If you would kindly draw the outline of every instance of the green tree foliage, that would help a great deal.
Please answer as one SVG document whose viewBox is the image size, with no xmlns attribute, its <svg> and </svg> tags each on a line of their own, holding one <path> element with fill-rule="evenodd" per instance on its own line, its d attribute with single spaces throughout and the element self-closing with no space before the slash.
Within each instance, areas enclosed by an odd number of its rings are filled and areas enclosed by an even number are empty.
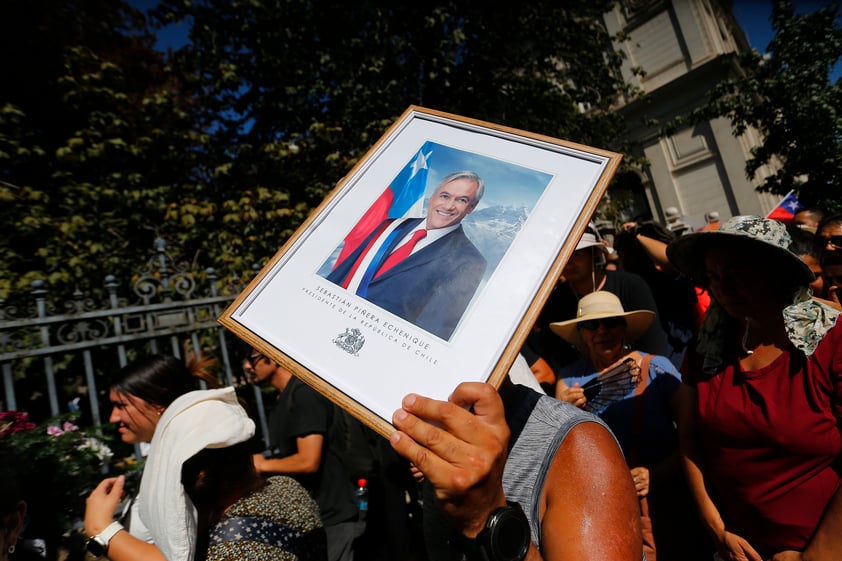
<svg viewBox="0 0 842 561">
<path fill-rule="evenodd" d="M 842 182 L 842 84 L 830 82 L 831 71 L 842 56 L 842 29 L 839 24 L 838 4 L 830 4 L 812 13 L 796 14 L 790 1 L 781 0 L 774 2 L 771 20 L 775 33 L 764 56 L 755 51 L 744 53 L 739 61 L 745 75 L 720 84 L 711 92 L 709 104 L 694 114 L 672 124 L 672 128 L 716 116 L 727 116 L 731 121 L 736 135 L 741 135 L 751 126 L 762 135 L 762 145 L 754 149 L 746 167 L 747 176 L 752 179 L 763 166 L 779 167 L 778 171 L 765 179 L 759 189 L 782 195 L 794 189 L 802 203 L 809 206 L 818 206 L 832 212 L 842 212 L 841 186 Z"/>
<path fill-rule="evenodd" d="M 611 40 L 599 22 L 611 0 L 513 2 L 493 5 L 478 1 L 405 3 L 379 1 L 345 2 L 325 0 L 164 0 L 152 14 L 156 25 L 181 24 L 190 28 L 188 45 L 167 55 L 157 51 L 144 17 L 120 0 L 7 0 L 0 4 L 0 43 L 10 62 L 0 88 L 0 197 L 5 243 L 0 246 L 0 296 L 27 289 L 33 279 L 87 292 L 102 286 L 104 274 L 116 274 L 125 284 L 150 254 L 154 237 L 164 237 L 175 261 L 193 263 L 196 272 L 213 265 L 222 277 L 246 274 L 253 263 L 268 259 L 409 105 L 418 105 L 609 149 L 625 151 L 617 142 L 624 124 L 612 107 L 618 95 L 630 94 L 619 74 L 620 57 L 611 50 Z"/>
<path fill-rule="evenodd" d="M 610 53 L 610 39 L 598 19 L 611 2 L 601 1 L 502 3 L 491 8 L 485 1 L 402 3 L 379 1 L 345 2 L 330 0 L 166 0 L 156 14 L 162 23 L 192 21 L 189 46 L 176 54 L 175 64 L 191 82 L 201 103 L 203 124 L 213 131 L 214 191 L 226 196 L 221 227 L 209 234 L 218 257 L 236 258 L 251 249 L 256 256 L 270 257 L 311 208 L 315 207 L 403 111 L 413 104 L 612 149 L 623 122 L 610 106 L 627 88 L 619 77 L 619 56 Z M 248 193 L 239 200 L 233 193 Z"/>
<path fill-rule="evenodd" d="M 0 193 L 4 243 L 0 248 L 0 297 L 11 291 L 27 289 L 31 280 L 41 279 L 67 291 L 101 288 L 105 274 L 115 274 L 125 282 L 152 249 L 153 237 L 165 234 L 163 217 L 169 204 L 198 196 L 204 179 L 198 173 L 197 155 L 207 138 L 197 129 L 161 54 L 152 47 L 154 38 L 146 29 L 143 16 L 122 3 L 109 0 L 81 1 L 9 0 L 0 4 L 0 41 L 8 63 L 0 89 Z"/>
</svg>

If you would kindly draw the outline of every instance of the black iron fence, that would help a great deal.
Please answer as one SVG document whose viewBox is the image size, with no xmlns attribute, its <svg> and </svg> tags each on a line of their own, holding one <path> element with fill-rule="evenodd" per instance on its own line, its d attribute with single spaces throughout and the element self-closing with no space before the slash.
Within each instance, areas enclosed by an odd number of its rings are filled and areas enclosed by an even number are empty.
<svg viewBox="0 0 842 561">
<path fill-rule="evenodd" d="M 90 422 L 100 426 L 108 417 L 107 395 L 111 375 L 130 361 L 133 356 L 148 353 L 170 354 L 183 358 L 184 351 L 213 355 L 219 360 L 221 383 L 254 392 L 253 399 L 262 434 L 266 435 L 266 421 L 262 397 L 258 389 L 247 390 L 241 371 L 241 343 L 216 322 L 220 314 L 245 286 L 239 278 L 223 286 L 212 268 L 205 269 L 199 285 L 196 275 L 177 265 L 167 255 L 165 242 L 157 238 L 154 245 L 155 255 L 138 273 L 130 284 L 131 294 L 121 295 L 121 282 L 113 276 L 105 277 L 106 301 L 98 302 L 77 291 L 71 299 L 55 303 L 45 282 L 36 281 L 32 285 L 30 303 L 15 307 L 0 300 L 0 370 L 4 387 L 0 397 L 0 410 L 25 410 L 38 419 L 54 416 L 77 408 L 89 413 Z"/>
</svg>

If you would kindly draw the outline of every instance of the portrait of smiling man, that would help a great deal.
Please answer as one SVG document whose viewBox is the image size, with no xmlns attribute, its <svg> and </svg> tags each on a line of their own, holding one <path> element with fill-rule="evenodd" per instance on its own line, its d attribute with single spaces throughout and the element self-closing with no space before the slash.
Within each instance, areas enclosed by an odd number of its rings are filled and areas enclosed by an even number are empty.
<svg viewBox="0 0 842 561">
<path fill-rule="evenodd" d="M 476 208 L 484 193 L 485 183 L 476 172 L 464 170 L 451 173 L 442 179 L 428 201 L 426 217 L 385 220 L 349 255 L 336 263 L 326 278 L 382 308 L 445 340 L 449 340 L 482 279 L 487 265 L 486 260 L 463 231 L 462 220 Z"/>
</svg>

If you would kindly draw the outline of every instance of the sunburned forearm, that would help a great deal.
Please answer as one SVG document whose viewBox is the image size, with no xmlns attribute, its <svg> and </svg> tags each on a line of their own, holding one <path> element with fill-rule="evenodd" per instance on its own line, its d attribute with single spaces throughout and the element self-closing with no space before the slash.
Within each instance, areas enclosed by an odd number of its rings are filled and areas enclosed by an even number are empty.
<svg viewBox="0 0 842 561">
<path fill-rule="evenodd" d="M 671 271 L 674 270 L 667 256 L 666 251 L 667 244 L 655 239 L 638 234 L 637 239 L 646 252 L 657 265 L 663 269 Z"/>
<path fill-rule="evenodd" d="M 286 474 L 290 475 L 301 474 L 312 474 L 317 472 L 321 464 L 324 439 L 323 435 L 318 432 L 296 438 L 296 452 L 285 457 L 267 459 L 258 454 L 253 457 L 256 470 L 262 474 Z"/>
<path fill-rule="evenodd" d="M 315 473 L 318 469 L 318 462 L 315 462 L 301 454 L 295 454 L 283 458 L 261 459 L 255 458 L 255 466 L 258 472 L 262 474 L 283 474 L 287 475 L 304 474 L 310 474 Z"/>
</svg>

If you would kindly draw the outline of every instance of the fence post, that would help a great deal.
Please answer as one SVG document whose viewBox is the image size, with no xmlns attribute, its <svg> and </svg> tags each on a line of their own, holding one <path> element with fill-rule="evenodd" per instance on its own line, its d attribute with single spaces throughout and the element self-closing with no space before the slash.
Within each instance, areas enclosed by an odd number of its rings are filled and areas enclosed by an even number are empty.
<svg viewBox="0 0 842 561">
<path fill-rule="evenodd" d="M 14 390 L 14 382 L 12 373 L 11 364 L 5 361 L 2 366 L 5 396 L 6 396 L 6 410 L 13 411 L 17 410 L 16 396 Z"/>
<path fill-rule="evenodd" d="M 120 307 L 117 295 L 117 290 L 119 283 L 114 275 L 107 275 L 105 278 L 105 286 L 109 294 L 109 303 L 112 309 L 116 310 Z M 117 337 L 121 337 L 123 333 L 122 317 L 118 314 L 111 316 L 113 320 L 114 332 Z M 124 343 L 117 344 L 118 354 L 118 360 L 121 368 L 125 367 L 128 362 Z"/>
<path fill-rule="evenodd" d="M 55 416 L 59 414 L 58 396 L 56 386 L 52 356 L 46 355 L 43 360 L 46 375 L 51 414 Z M 30 283 L 33 289 L 31 293 L 35 298 L 38 317 L 42 319 L 46 317 L 46 299 L 47 291 L 45 281 L 37 280 Z M 46 325 L 42 325 L 39 329 L 41 340 L 41 346 L 45 348 L 50 347 L 50 340 L 49 329 Z"/>
</svg>

